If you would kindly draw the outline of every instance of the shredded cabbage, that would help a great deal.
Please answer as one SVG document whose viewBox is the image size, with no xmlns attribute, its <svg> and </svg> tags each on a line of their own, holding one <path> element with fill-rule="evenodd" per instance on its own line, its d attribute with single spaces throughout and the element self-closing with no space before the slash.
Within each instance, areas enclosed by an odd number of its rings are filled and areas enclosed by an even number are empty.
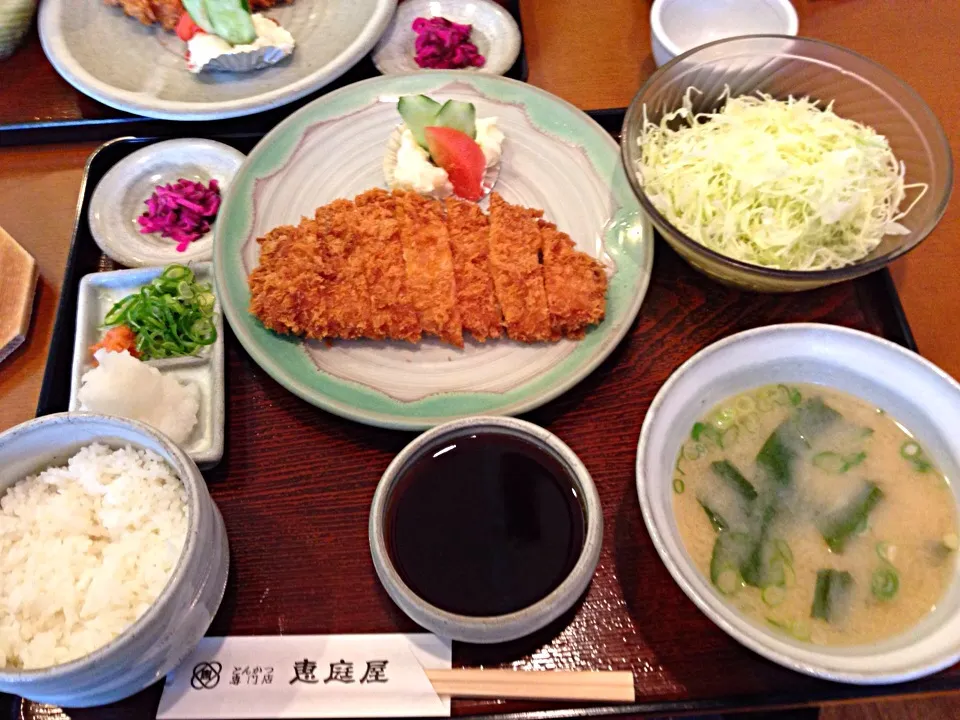
<svg viewBox="0 0 960 720">
<path fill-rule="evenodd" d="M 831 103 L 822 109 L 810 98 L 779 100 L 765 94 L 730 98 L 725 90 L 723 107 L 715 113 L 693 113 L 691 97 L 696 88 L 688 88 L 682 108 L 665 115 L 658 125 L 648 120 L 644 107 L 644 121 L 639 143 L 638 177 L 653 205 L 677 228 L 705 247 L 740 261 L 779 269 L 812 271 L 847 266 L 869 254 L 885 235 L 910 233 L 900 222 L 927 191 L 927 184 L 904 184 L 905 166 L 894 155 L 886 138 L 867 126 L 835 115 Z M 898 210 L 909 189 L 920 190 L 905 211 Z"/>
</svg>

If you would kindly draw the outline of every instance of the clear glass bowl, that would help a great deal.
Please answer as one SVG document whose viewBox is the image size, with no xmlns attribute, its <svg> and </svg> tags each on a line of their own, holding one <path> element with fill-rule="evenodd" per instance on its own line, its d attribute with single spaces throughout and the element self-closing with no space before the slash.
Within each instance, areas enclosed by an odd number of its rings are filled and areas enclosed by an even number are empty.
<svg viewBox="0 0 960 720">
<path fill-rule="evenodd" d="M 934 229 L 947 207 L 953 180 L 951 151 L 943 129 L 930 108 L 914 90 L 882 66 L 854 52 L 832 44 L 806 38 L 763 35 L 726 39 L 695 48 L 660 68 L 639 91 L 626 114 L 622 135 L 622 156 L 632 188 L 657 229 L 669 243 L 690 265 L 723 283 L 761 292 L 788 292 L 810 289 L 861 276 L 881 268 L 917 245 Z M 905 235 L 887 235 L 873 252 L 855 264 L 838 269 L 815 271 L 793 271 L 768 268 L 735 260 L 704 247 L 676 228 L 657 211 L 644 192 L 636 171 L 644 108 L 650 121 L 659 122 L 663 115 L 681 106 L 686 89 L 692 85 L 703 93 L 692 97 L 695 112 L 717 110 L 726 85 L 733 97 L 760 91 L 782 99 L 807 96 L 825 103 L 833 100 L 835 113 L 870 126 L 887 138 L 897 158 L 906 164 L 906 183 L 927 183 L 928 191 L 901 223 L 911 231 Z"/>
</svg>

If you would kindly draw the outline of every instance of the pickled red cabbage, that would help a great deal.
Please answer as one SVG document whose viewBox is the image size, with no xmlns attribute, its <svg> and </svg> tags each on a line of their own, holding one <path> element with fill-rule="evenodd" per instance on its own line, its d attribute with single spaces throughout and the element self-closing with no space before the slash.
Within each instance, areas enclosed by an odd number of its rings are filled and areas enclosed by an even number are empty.
<svg viewBox="0 0 960 720">
<path fill-rule="evenodd" d="M 415 58 L 419 67 L 434 69 L 461 69 L 469 67 L 482 67 L 485 63 L 485 58 L 479 54 L 477 46 L 469 41 L 473 26 L 466 24 L 459 24 L 442 17 L 417 17 L 412 24 L 412 28 L 417 35 L 415 43 Z"/>
<path fill-rule="evenodd" d="M 162 237 L 171 239 L 177 242 L 177 252 L 184 252 L 191 243 L 209 232 L 212 223 L 216 216 L 220 206 L 221 198 L 218 182 L 213 178 L 207 187 L 201 182 L 180 179 L 177 183 L 158 186 L 149 199 L 145 201 L 148 210 L 137 218 L 141 233 L 160 233 Z"/>
</svg>

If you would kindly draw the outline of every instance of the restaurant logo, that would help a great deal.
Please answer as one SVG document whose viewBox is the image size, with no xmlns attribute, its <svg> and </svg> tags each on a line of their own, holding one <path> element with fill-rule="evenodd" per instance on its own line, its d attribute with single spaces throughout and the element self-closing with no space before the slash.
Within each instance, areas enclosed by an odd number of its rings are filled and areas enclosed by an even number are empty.
<svg viewBox="0 0 960 720">
<path fill-rule="evenodd" d="M 215 688 L 219 684 L 222 665 L 218 662 L 209 662 L 203 661 L 194 666 L 191 681 L 191 686 L 195 689 L 199 690 Z"/>
</svg>

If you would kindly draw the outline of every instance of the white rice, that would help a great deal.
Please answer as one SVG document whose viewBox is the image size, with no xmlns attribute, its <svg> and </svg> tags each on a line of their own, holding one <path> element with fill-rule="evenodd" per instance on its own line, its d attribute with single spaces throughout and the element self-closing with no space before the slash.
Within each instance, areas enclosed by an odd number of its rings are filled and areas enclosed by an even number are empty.
<svg viewBox="0 0 960 720">
<path fill-rule="evenodd" d="M 129 448 L 114 450 L 95 443 L 82 449 L 63 467 L 50 468 L 16 483 L 0 499 L 0 667 L 40 668 L 59 664 L 84 656 L 108 643 L 141 616 L 161 593 L 179 557 L 187 534 L 186 490 L 169 466 L 153 452 Z"/>
</svg>

